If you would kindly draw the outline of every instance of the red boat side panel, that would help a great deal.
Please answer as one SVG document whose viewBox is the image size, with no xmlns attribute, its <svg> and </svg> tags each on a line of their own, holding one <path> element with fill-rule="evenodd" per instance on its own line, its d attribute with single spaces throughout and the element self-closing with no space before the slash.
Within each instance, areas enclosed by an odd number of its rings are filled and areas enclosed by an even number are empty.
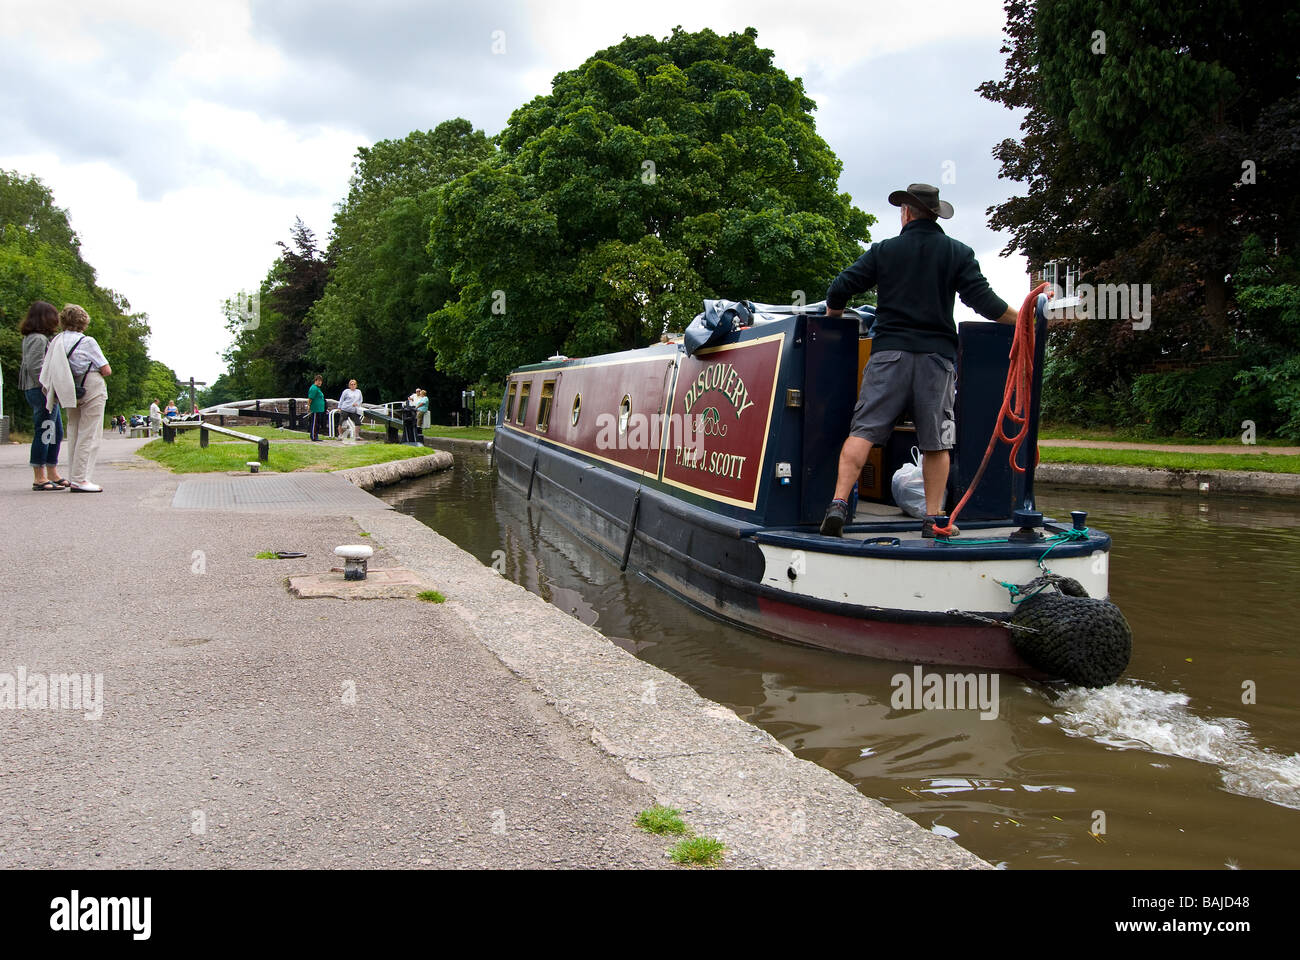
<svg viewBox="0 0 1300 960">
<path fill-rule="evenodd" d="M 529 408 L 523 424 L 511 421 L 502 424 L 508 429 L 547 440 L 561 447 L 650 476 L 656 476 L 661 441 L 659 428 L 672 381 L 672 363 L 678 355 L 673 351 L 650 356 L 578 364 L 512 375 L 511 381 L 530 384 Z M 541 430 L 538 418 L 544 385 L 554 380 L 554 396 L 546 428 Z M 619 422 L 623 397 L 628 397 L 629 414 L 622 429 Z"/>
<path fill-rule="evenodd" d="M 775 401 L 775 387 L 784 341 L 784 333 L 731 345 L 705 349 L 681 361 L 668 418 L 688 418 L 691 423 L 703 422 L 703 435 L 698 444 L 686 444 L 676 430 L 666 446 L 662 476 L 665 483 L 737 506 L 753 509 L 756 505 L 770 423 Z"/>
</svg>

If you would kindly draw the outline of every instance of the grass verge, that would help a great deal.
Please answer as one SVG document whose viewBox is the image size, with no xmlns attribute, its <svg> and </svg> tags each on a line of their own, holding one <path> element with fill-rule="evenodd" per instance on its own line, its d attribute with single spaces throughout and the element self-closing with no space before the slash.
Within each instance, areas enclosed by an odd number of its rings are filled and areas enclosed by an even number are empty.
<svg viewBox="0 0 1300 960">
<path fill-rule="evenodd" d="M 424 455 L 428 453 L 426 449 L 395 444 L 364 444 L 341 446 L 308 443 L 278 444 L 272 438 L 268 461 L 263 468 L 280 472 L 321 472 L 338 470 Z M 175 473 L 245 471 L 247 462 L 256 459 L 256 449 L 250 442 L 213 442 L 205 449 L 200 447 L 197 430 L 188 430 L 178 434 L 176 441 L 173 445 L 156 438 L 138 449 L 137 454 L 162 464 Z"/>
<path fill-rule="evenodd" d="M 1208 454 L 1064 447 L 1040 447 L 1040 458 L 1042 463 L 1069 463 L 1156 468 L 1169 470 L 1200 471 L 1212 470 L 1251 471 L 1274 473 L 1300 473 L 1300 456 L 1264 454 Z"/>
</svg>

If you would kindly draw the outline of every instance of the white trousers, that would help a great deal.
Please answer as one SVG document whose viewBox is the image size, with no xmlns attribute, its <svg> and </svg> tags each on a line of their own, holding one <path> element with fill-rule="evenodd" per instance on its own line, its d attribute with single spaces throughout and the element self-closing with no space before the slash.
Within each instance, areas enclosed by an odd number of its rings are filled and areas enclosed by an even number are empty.
<svg viewBox="0 0 1300 960">
<path fill-rule="evenodd" d="M 85 378 L 85 394 L 78 402 L 77 408 L 68 408 L 68 427 L 67 434 L 70 480 L 74 483 L 82 484 L 91 482 L 103 435 L 103 420 L 107 397 L 107 387 L 104 379 L 97 370 L 92 370 Z"/>
</svg>

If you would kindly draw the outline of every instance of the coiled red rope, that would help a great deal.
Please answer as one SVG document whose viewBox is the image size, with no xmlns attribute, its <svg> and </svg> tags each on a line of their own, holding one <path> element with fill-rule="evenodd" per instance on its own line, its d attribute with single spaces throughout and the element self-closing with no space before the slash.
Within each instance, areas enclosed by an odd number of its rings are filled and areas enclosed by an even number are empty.
<svg viewBox="0 0 1300 960">
<path fill-rule="evenodd" d="M 1017 463 L 1018 454 L 1029 433 L 1029 407 L 1032 395 L 1033 361 L 1035 350 L 1035 315 L 1038 295 L 1048 288 L 1049 284 L 1043 282 L 1027 296 L 1019 310 L 1009 357 L 1010 361 L 1002 403 L 992 435 L 982 461 L 969 487 L 950 515 L 947 526 L 934 528 L 937 536 L 950 536 L 957 517 L 977 488 L 999 440 L 1011 445 L 1009 456 L 1010 465 L 1016 472 L 1024 473 L 1026 469 Z M 1007 435 L 1007 420 L 1018 426 L 1014 435 Z"/>
</svg>

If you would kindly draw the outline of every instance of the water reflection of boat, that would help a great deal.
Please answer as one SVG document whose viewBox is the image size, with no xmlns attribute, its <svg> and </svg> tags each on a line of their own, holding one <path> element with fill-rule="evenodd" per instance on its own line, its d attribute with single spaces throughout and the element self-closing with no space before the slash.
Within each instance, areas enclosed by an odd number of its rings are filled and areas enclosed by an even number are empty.
<svg viewBox="0 0 1300 960">
<path fill-rule="evenodd" d="M 893 660 L 1032 671 L 1014 647 L 1006 624 L 1016 610 L 1005 584 L 1025 584 L 1042 575 L 1045 555 L 1053 573 L 1075 579 L 1095 598 L 1107 597 L 1109 536 L 1085 526 L 1083 513 L 1063 525 L 1034 512 L 1033 480 L 1038 391 L 1045 319 L 1040 308 L 1030 435 L 1013 470 L 1009 445 L 999 442 L 978 487 L 974 477 L 999 415 L 1013 330 L 998 323 L 961 324 L 955 444 L 948 502 L 972 492 L 961 518 L 962 534 L 948 542 L 921 538 L 919 521 L 905 517 L 890 495 L 890 477 L 909 457 L 915 429 L 900 423 L 888 445 L 875 450 L 859 482 L 859 506 L 842 539 L 822 536 L 817 529 L 833 490 L 839 446 L 847 432 L 871 340 L 859 334 L 861 317 L 826 318 L 786 307 L 760 307 L 749 325 L 692 354 L 679 342 L 586 359 L 558 358 L 514 370 L 508 380 L 494 447 L 499 478 L 563 517 L 602 549 L 694 605 L 757 631 L 822 648 Z"/>
</svg>

